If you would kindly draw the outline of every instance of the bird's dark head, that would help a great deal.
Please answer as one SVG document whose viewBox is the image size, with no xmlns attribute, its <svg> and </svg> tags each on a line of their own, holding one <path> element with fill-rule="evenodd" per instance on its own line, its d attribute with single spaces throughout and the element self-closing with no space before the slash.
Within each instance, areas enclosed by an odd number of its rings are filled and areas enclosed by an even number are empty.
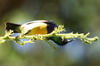
<svg viewBox="0 0 100 66">
<path fill-rule="evenodd" d="M 62 46 L 65 45 L 70 42 L 74 40 L 72 40 L 71 40 L 66 39 L 62 40 L 62 43 L 58 45 Z"/>
<path fill-rule="evenodd" d="M 57 45 L 62 46 L 63 46 L 72 41 L 73 40 L 63 39 L 60 37 L 50 37 L 49 39 L 55 42 Z"/>
</svg>

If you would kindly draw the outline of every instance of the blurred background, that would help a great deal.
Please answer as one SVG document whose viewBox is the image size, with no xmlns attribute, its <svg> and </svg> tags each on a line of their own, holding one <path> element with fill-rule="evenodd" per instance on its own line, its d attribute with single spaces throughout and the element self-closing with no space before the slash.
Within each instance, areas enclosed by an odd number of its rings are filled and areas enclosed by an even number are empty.
<svg viewBox="0 0 100 66">
<path fill-rule="evenodd" d="M 38 20 L 42 19 L 42 20 L 46 19 L 47 20 L 53 20 L 56 24 L 65 26 L 67 32 L 72 32 L 77 33 L 75 32 L 84 33 L 90 32 L 92 34 L 88 37 L 92 37 L 97 36 L 100 38 L 99 35 L 100 37 L 100 0 L 0 0 L 0 36 L 3 36 L 5 33 L 4 26 L 5 28 L 5 22 L 9 22 L 21 24 L 28 22 L 26 21 Z M 23 46 L 21 46 L 12 41 L 8 41 L 0 46 L 0 66 L 100 66 L 100 40 L 90 45 L 85 44 L 83 43 L 78 39 L 76 39 L 76 40 L 62 47 L 58 46 L 56 47 L 59 47 L 55 50 L 51 47 L 44 41 L 36 41 L 35 43 L 31 44 L 27 44 Z"/>
</svg>

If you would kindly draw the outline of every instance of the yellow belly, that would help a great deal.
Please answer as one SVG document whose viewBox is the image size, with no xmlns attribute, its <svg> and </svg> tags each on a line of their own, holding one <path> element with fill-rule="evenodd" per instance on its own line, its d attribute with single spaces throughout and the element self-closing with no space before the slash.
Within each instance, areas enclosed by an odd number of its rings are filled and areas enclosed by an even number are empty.
<svg viewBox="0 0 100 66">
<path fill-rule="evenodd" d="M 48 32 L 47 33 L 47 28 L 46 27 L 48 26 L 44 25 L 46 26 L 41 26 L 34 28 L 27 33 L 27 35 L 31 35 L 38 34 L 47 34 Z"/>
</svg>

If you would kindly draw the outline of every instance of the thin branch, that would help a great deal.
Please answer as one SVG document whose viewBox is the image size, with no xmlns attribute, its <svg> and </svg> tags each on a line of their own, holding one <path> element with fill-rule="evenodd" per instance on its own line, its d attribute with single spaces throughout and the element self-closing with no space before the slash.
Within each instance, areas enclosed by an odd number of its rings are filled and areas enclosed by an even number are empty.
<svg viewBox="0 0 100 66">
<path fill-rule="evenodd" d="M 1 37 L 0 38 L 0 44 L 1 44 L 8 40 L 12 40 L 17 42 L 18 44 L 23 45 L 27 43 L 33 43 L 35 39 L 36 40 L 43 40 L 47 41 L 51 46 L 55 48 L 52 44 L 53 43 L 48 42 L 47 37 L 48 38 L 54 36 L 61 37 L 62 39 L 66 39 L 64 38 L 69 39 L 78 38 L 83 41 L 83 42 L 87 44 L 91 44 L 93 42 L 98 40 L 99 38 L 98 37 L 88 38 L 88 37 L 90 33 L 84 34 L 85 33 L 78 34 L 80 33 L 76 33 L 70 32 L 72 33 L 66 33 L 62 34 L 59 32 L 65 31 L 64 26 L 60 25 L 59 24 L 58 28 L 54 28 L 56 29 L 51 33 L 49 34 L 45 34 L 31 35 L 24 35 L 23 32 L 18 36 L 11 36 L 13 33 L 13 31 L 11 30 L 7 32 L 5 32 L 5 35 Z M 22 41 L 19 39 L 30 39 L 27 41 Z"/>
</svg>

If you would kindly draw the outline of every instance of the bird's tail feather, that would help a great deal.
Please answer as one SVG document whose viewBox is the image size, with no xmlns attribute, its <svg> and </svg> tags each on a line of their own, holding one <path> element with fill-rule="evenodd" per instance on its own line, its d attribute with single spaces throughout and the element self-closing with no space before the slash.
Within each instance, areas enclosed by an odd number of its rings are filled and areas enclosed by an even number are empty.
<svg viewBox="0 0 100 66">
<path fill-rule="evenodd" d="M 13 30 L 14 33 L 20 33 L 21 32 L 19 27 L 21 26 L 18 24 L 16 24 L 8 22 L 7 21 L 5 29 L 8 31 L 11 30 Z"/>
</svg>

